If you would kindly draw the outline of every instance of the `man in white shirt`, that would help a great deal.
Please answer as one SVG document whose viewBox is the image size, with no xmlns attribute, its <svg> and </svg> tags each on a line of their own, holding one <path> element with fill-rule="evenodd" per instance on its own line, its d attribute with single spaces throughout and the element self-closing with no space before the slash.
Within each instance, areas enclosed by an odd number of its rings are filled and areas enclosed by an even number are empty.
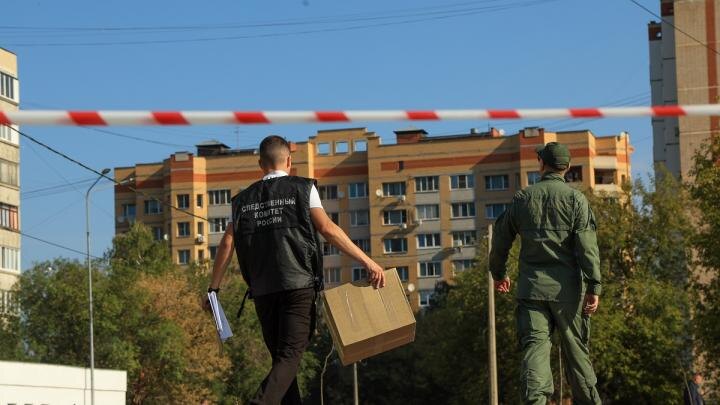
<svg viewBox="0 0 720 405">
<path fill-rule="evenodd" d="M 218 292 L 220 283 L 235 248 L 244 278 L 248 282 L 262 328 L 264 339 L 273 359 L 272 368 L 250 403 L 257 404 L 301 404 L 301 399 L 296 378 L 297 369 L 314 328 L 315 302 L 318 290 L 322 289 L 322 251 L 317 233 L 321 234 L 325 239 L 366 268 L 369 282 L 377 288 L 383 287 L 385 283 L 383 269 L 354 244 L 349 238 L 325 213 L 313 180 L 289 175 L 292 163 L 288 141 L 278 136 L 268 136 L 260 145 L 260 166 L 265 174 L 263 178 L 233 198 L 233 217 L 218 247 L 209 291 Z"/>
</svg>

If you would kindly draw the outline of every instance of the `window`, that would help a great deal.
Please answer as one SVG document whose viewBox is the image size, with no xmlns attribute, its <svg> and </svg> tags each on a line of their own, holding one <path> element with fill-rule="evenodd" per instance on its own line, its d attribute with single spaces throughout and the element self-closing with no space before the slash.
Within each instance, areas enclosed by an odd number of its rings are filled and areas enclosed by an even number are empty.
<svg viewBox="0 0 720 405">
<path fill-rule="evenodd" d="M 395 268 L 401 281 L 406 282 L 409 280 L 409 270 L 408 266 L 399 266 Z"/>
<path fill-rule="evenodd" d="M 368 195 L 368 184 L 364 182 L 359 183 L 350 183 L 348 186 L 349 198 L 366 198 Z"/>
<path fill-rule="evenodd" d="M 392 182 L 388 183 L 383 183 L 383 196 L 401 196 L 406 194 L 406 187 L 405 182 Z"/>
<path fill-rule="evenodd" d="M 509 186 L 509 179 L 508 175 L 494 175 L 490 176 L 485 176 L 485 186 L 486 190 L 507 190 Z"/>
<path fill-rule="evenodd" d="M 364 226 L 369 225 L 369 212 L 366 210 L 359 210 L 355 211 L 350 211 L 350 222 L 351 226 Z"/>
<path fill-rule="evenodd" d="M 328 213 L 327 213 L 330 219 L 337 225 L 339 225 L 339 214 L 336 212 L 330 212 Z"/>
<path fill-rule="evenodd" d="M 419 220 L 432 220 L 439 219 L 439 205 L 435 204 L 429 204 L 425 205 L 416 205 L 416 214 L 417 214 L 416 218 Z"/>
<path fill-rule="evenodd" d="M 616 170 L 612 169 L 594 169 L 595 185 L 602 184 L 615 184 Z"/>
<path fill-rule="evenodd" d="M 145 200 L 144 203 L 144 213 L 147 215 L 154 215 L 162 213 L 162 205 L 159 200 L 155 199 L 151 199 L 153 200 Z"/>
<path fill-rule="evenodd" d="M 541 177 L 542 177 L 540 172 L 538 171 L 533 171 L 531 172 L 527 172 L 528 181 L 528 185 L 532 185 L 535 184 L 540 181 Z"/>
<path fill-rule="evenodd" d="M 415 192 L 430 192 L 439 190 L 439 176 L 424 176 L 420 177 L 415 177 Z"/>
<path fill-rule="evenodd" d="M 178 263 L 181 264 L 188 264 L 190 260 L 190 250 L 178 250 Z"/>
<path fill-rule="evenodd" d="M 197 225 L 197 234 L 199 235 L 203 235 L 205 234 L 204 229 L 204 222 L 198 222 Z"/>
<path fill-rule="evenodd" d="M 4 183 L 13 186 L 18 186 L 18 164 L 10 161 L 0 160 L 0 183 Z"/>
<path fill-rule="evenodd" d="M 217 253 L 217 246 L 209 246 L 208 250 L 209 250 L 210 259 L 213 260 L 215 260 Z"/>
<path fill-rule="evenodd" d="M 17 101 L 17 79 L 11 75 L 1 72 L 0 73 L 0 95 L 7 98 L 12 100 Z"/>
<path fill-rule="evenodd" d="M 203 194 L 197 194 L 196 197 L 196 205 L 198 208 L 202 208 L 203 206 Z"/>
<path fill-rule="evenodd" d="M 134 204 L 123 204 L 122 207 L 122 215 L 125 219 L 129 221 L 133 220 L 136 216 L 136 204 L 132 203 Z"/>
<path fill-rule="evenodd" d="M 179 194 L 175 197 L 177 197 L 177 207 L 181 209 L 188 209 L 190 205 L 190 198 L 189 194 Z"/>
<path fill-rule="evenodd" d="M 322 245 L 323 256 L 335 255 L 339 255 L 340 253 L 337 247 L 327 242 L 323 242 Z"/>
<path fill-rule="evenodd" d="M 441 246 L 440 237 L 440 233 L 431 233 L 427 234 L 417 234 L 417 247 L 421 249 L 424 248 L 433 248 Z"/>
<path fill-rule="evenodd" d="M 571 166 L 565 175 L 565 181 L 568 182 L 582 182 L 583 178 L 582 173 L 582 166 Z"/>
<path fill-rule="evenodd" d="M 330 151 L 330 147 L 329 143 L 318 143 L 317 146 L 317 154 L 320 155 L 329 155 Z"/>
<path fill-rule="evenodd" d="M 181 237 L 186 237 L 190 236 L 190 223 L 188 222 L 178 222 L 178 236 Z"/>
<path fill-rule="evenodd" d="M 349 145 L 347 141 L 336 141 L 335 144 L 335 154 L 347 154 L 349 151 Z"/>
<path fill-rule="evenodd" d="M 453 246 L 463 246 L 474 245 L 476 241 L 476 231 L 456 231 L 452 232 L 453 242 Z"/>
<path fill-rule="evenodd" d="M 454 260 L 452 261 L 453 269 L 454 271 L 459 272 L 471 269 L 475 266 L 475 261 L 472 259 L 464 259 L 460 260 Z"/>
<path fill-rule="evenodd" d="M 421 308 L 425 308 L 430 306 L 432 295 L 433 297 L 434 291 L 432 290 L 420 290 L 419 293 L 419 305 Z"/>
<path fill-rule="evenodd" d="M 14 126 L 14 125 L 10 127 L 5 125 L 0 125 L 0 139 L 17 145 L 18 143 L 18 139 L 17 132 L 13 131 L 12 127 L 17 129 L 17 126 Z"/>
<path fill-rule="evenodd" d="M 324 185 L 318 187 L 318 190 L 321 200 L 334 200 L 338 199 L 338 189 L 337 185 Z"/>
<path fill-rule="evenodd" d="M 210 217 L 209 220 L 209 233 L 221 233 L 225 232 L 227 225 L 230 220 L 228 217 Z"/>
<path fill-rule="evenodd" d="M 462 174 L 456 175 L 451 176 L 450 181 L 450 189 L 469 189 L 474 188 L 474 175 L 470 174 Z"/>
<path fill-rule="evenodd" d="M 356 267 L 352 269 L 352 281 L 356 281 L 365 280 L 367 279 L 367 270 L 364 268 L 360 267 Z"/>
<path fill-rule="evenodd" d="M 354 143 L 354 152 L 366 152 L 367 150 L 367 141 L 363 140 L 355 140 Z"/>
<path fill-rule="evenodd" d="M 0 265 L 3 269 L 20 271 L 20 253 L 19 249 L 15 248 L 8 247 L 2 246 L 0 249 Z"/>
<path fill-rule="evenodd" d="M 209 200 L 209 205 L 225 205 L 230 204 L 231 200 L 231 194 L 229 189 L 223 189 L 219 190 L 208 190 Z"/>
<path fill-rule="evenodd" d="M 487 219 L 494 219 L 499 217 L 511 204 L 495 203 L 497 204 L 487 204 L 485 207 L 485 215 Z"/>
<path fill-rule="evenodd" d="M 340 283 L 341 281 L 341 269 L 339 268 L 329 268 L 325 269 L 325 281 L 328 283 Z"/>
<path fill-rule="evenodd" d="M 356 239 L 358 240 L 353 240 L 353 243 L 359 247 L 363 252 L 368 253 L 370 252 L 370 240 L 368 239 Z"/>
<path fill-rule="evenodd" d="M 451 207 L 452 209 L 452 218 L 460 218 L 475 217 L 475 206 L 474 202 L 462 202 L 460 203 L 452 203 Z"/>
<path fill-rule="evenodd" d="M 442 273 L 442 269 L 441 262 L 433 261 L 429 262 L 419 262 L 419 277 L 440 277 Z"/>
<path fill-rule="evenodd" d="M 398 225 L 406 223 L 407 215 L 405 210 L 392 210 L 388 211 L 383 211 L 383 225 Z"/>
<path fill-rule="evenodd" d="M 397 239 L 383 239 L 384 247 L 384 253 L 403 253 L 407 251 L 407 239 L 403 238 Z"/>
<path fill-rule="evenodd" d="M 153 227 L 152 227 L 151 231 L 153 235 L 154 240 L 159 241 L 164 239 L 164 236 L 163 229 L 164 228 L 155 226 Z"/>
</svg>

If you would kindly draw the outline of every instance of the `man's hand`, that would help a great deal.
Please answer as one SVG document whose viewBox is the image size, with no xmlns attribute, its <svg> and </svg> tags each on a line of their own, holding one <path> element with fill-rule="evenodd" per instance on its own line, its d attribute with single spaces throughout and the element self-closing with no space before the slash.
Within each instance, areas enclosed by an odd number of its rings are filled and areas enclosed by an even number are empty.
<svg viewBox="0 0 720 405">
<path fill-rule="evenodd" d="M 494 286 L 496 290 L 497 291 L 501 293 L 509 293 L 511 287 L 511 283 L 510 279 L 506 277 L 502 280 L 494 282 Z"/>
<path fill-rule="evenodd" d="M 373 261 L 371 261 L 365 266 L 368 274 L 368 282 L 376 288 L 381 288 L 385 286 L 385 282 L 384 269 Z"/>
<path fill-rule="evenodd" d="M 599 296 L 592 294 L 586 294 L 583 306 L 583 313 L 586 315 L 591 315 L 596 312 L 599 305 Z"/>
<path fill-rule="evenodd" d="M 208 298 L 206 294 L 205 296 L 201 301 L 201 306 L 204 311 L 210 311 L 211 309 L 209 298 Z"/>
</svg>

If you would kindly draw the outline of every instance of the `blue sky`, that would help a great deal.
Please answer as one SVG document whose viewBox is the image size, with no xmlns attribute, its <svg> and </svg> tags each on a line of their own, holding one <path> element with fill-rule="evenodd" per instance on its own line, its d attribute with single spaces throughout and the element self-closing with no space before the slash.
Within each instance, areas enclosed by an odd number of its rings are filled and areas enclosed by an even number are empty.
<svg viewBox="0 0 720 405">
<path fill-rule="evenodd" d="M 95 1 L 3 0 L 4 19 L 0 26 L 0 45 L 17 53 L 19 61 L 22 109 L 393 109 L 554 107 L 649 103 L 647 22 L 654 18 L 627 1 L 529 0 L 429 1 L 323 0 L 269 1 Z M 177 150 L 193 150 L 192 145 L 213 137 L 234 146 L 253 147 L 270 132 L 300 141 L 320 130 L 338 125 L 294 125 L 280 126 L 152 128 L 108 128 L 115 132 L 178 146 L 144 143 L 83 128 L 23 127 L 25 131 L 97 169 L 160 161 Z M 24 232 L 84 251 L 84 192 L 89 183 L 81 183 L 66 193 L 26 193 L 21 208 Z M 591 128 L 598 136 L 628 131 L 636 150 L 632 162 L 635 176 L 647 174 L 652 165 L 651 120 L 643 118 L 573 122 L 552 120 L 516 123 L 505 121 L 415 123 L 433 134 L 465 133 L 469 128 L 495 126 L 512 133 L 525 125 L 543 125 L 550 129 Z M 92 174 L 21 139 L 21 185 L 24 192 L 90 179 Z M 112 186 L 103 181 L 92 197 L 93 254 L 100 255 L 109 247 L 114 231 Z M 81 257 L 24 237 L 22 249 L 23 268 L 56 256 Z M 405 122 L 370 123 L 366 126 L 390 141 L 393 130 L 407 126 Z M 644 0 L 646 5 L 656 10 L 658 1 Z M 169 27 L 151 31 L 145 27 Z"/>
</svg>

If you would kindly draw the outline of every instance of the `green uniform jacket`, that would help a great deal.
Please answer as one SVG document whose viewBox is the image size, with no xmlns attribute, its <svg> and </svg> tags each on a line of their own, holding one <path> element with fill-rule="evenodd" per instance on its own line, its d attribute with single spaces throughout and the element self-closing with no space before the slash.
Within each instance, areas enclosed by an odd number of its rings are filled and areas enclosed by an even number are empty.
<svg viewBox="0 0 720 405">
<path fill-rule="evenodd" d="M 556 173 L 546 173 L 538 183 L 516 193 L 510 206 L 497 220 L 494 227 L 489 263 L 494 280 L 504 279 L 507 273 L 506 262 L 515 237 L 519 233 L 521 241 L 517 287 L 517 298 L 560 302 L 577 301 L 584 293 L 600 295 L 601 281 L 595 219 L 585 196 L 579 191 L 567 185 L 562 176 Z"/>
</svg>

